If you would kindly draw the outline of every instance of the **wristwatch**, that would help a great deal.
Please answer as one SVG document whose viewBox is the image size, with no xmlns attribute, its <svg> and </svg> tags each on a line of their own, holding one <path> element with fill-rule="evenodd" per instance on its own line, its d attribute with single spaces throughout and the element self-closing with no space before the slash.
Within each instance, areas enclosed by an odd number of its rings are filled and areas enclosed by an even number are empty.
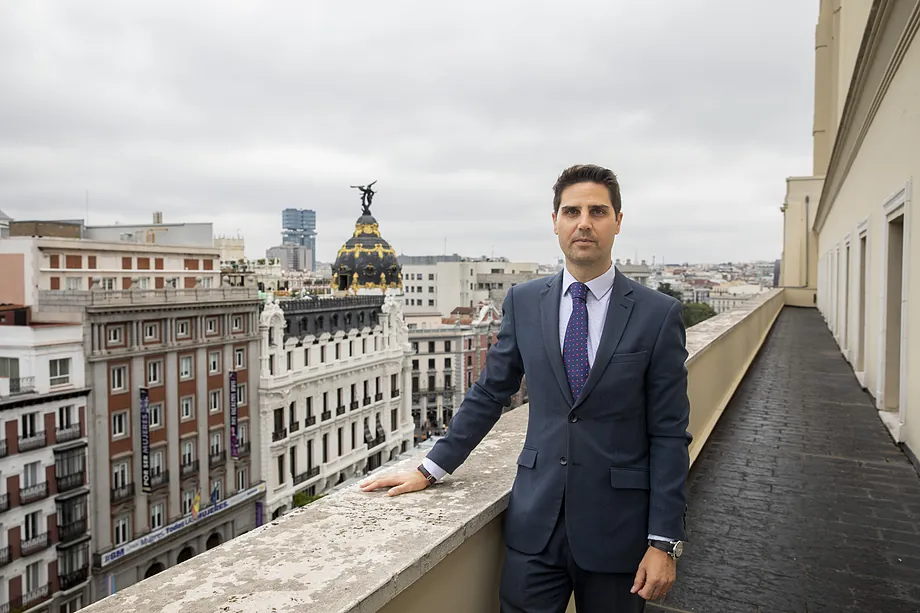
<svg viewBox="0 0 920 613">
<path fill-rule="evenodd" d="M 434 485 L 438 480 L 425 468 L 423 464 L 420 464 L 417 469 L 426 479 L 430 485 Z"/>
<path fill-rule="evenodd" d="M 682 554 L 684 545 L 683 541 L 674 541 L 648 540 L 649 546 L 654 547 L 665 552 L 673 559 L 677 560 Z"/>
</svg>

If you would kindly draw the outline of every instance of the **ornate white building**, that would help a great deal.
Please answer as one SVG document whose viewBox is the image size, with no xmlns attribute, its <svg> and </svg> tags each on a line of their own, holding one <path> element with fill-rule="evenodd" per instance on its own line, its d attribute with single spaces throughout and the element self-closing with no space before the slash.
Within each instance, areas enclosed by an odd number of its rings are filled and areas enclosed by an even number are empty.
<svg viewBox="0 0 920 613">
<path fill-rule="evenodd" d="M 409 356 L 413 353 L 399 298 L 393 290 L 386 294 L 274 301 L 269 298 L 260 318 L 261 346 L 261 375 L 259 402 L 262 438 L 260 448 L 266 483 L 266 514 L 276 517 L 295 507 L 295 494 L 316 495 L 352 477 L 363 475 L 413 447 L 414 424 L 411 411 L 411 385 Z"/>
</svg>

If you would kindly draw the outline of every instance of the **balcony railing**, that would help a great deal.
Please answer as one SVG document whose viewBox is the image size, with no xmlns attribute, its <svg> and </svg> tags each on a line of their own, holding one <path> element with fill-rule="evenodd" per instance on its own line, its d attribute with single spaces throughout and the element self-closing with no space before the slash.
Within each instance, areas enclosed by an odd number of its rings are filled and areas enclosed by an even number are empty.
<svg viewBox="0 0 920 613">
<path fill-rule="evenodd" d="M 34 376 L 27 377 L 9 378 L 9 384 L 10 394 L 12 395 L 33 393 L 35 391 Z"/>
<path fill-rule="evenodd" d="M 336 407 L 336 415 L 339 416 L 345 414 L 347 408 L 344 405 Z"/>
<path fill-rule="evenodd" d="M 111 503 L 117 503 L 133 497 L 135 493 L 135 484 L 132 482 L 119 487 L 111 488 Z"/>
<path fill-rule="evenodd" d="M 9 563 L 11 559 L 11 554 L 10 547 L 5 547 L 0 550 L 0 566 L 3 566 Z"/>
<path fill-rule="evenodd" d="M 151 488 L 156 488 L 169 484 L 169 470 L 162 470 L 150 476 L 150 480 Z"/>
<path fill-rule="evenodd" d="M 355 410 L 359 408 L 360 404 L 358 401 L 352 401 L 350 404 L 350 410 Z"/>
<path fill-rule="evenodd" d="M 249 441 L 245 441 L 238 444 L 238 455 L 241 456 L 249 455 L 251 451 L 251 444 Z"/>
<path fill-rule="evenodd" d="M 60 590 L 67 590 L 80 584 L 87 580 L 89 567 L 87 565 L 80 569 L 59 576 Z"/>
<path fill-rule="evenodd" d="M 324 411 L 321 415 L 322 422 L 323 421 L 330 420 L 332 415 L 330 411 Z"/>
<path fill-rule="evenodd" d="M 398 389 L 394 389 L 396 390 L 391 390 L 391 398 L 395 398 L 399 396 L 400 394 L 400 390 Z"/>
<path fill-rule="evenodd" d="M 383 400 L 384 394 L 382 393 L 376 393 L 374 399 L 375 402 L 379 402 L 379 401 Z"/>
<path fill-rule="evenodd" d="M 50 595 L 49 585 L 48 584 L 24 594 L 21 598 L 22 606 L 23 610 L 30 608 L 48 599 Z"/>
<path fill-rule="evenodd" d="M 0 497 L 0 513 L 8 510 L 10 505 L 9 502 L 9 494 L 2 494 Z"/>
<path fill-rule="evenodd" d="M 290 433 L 291 432 L 299 431 L 300 425 L 299 421 L 292 421 L 289 426 Z"/>
<path fill-rule="evenodd" d="M 20 504 L 25 504 L 45 498 L 48 494 L 48 482 L 47 481 L 26 487 L 20 489 Z"/>
<path fill-rule="evenodd" d="M 273 431 L 272 436 L 272 441 L 277 442 L 282 440 L 287 437 L 288 433 L 287 428 L 281 428 Z"/>
<path fill-rule="evenodd" d="M 316 423 L 316 417 L 313 415 L 306 417 L 305 423 L 305 427 L 309 427 L 315 425 Z"/>
<path fill-rule="evenodd" d="M 142 289 L 116 290 L 93 289 L 89 290 L 39 290 L 39 304 L 50 307 L 65 307 L 69 309 L 86 306 L 110 306 L 140 304 L 220 302 L 239 300 L 258 300 L 258 288 L 232 287 L 216 287 L 211 288 L 177 289 L 172 288 L 147 290 Z M 206 271 L 217 284 L 220 271 Z"/>
<path fill-rule="evenodd" d="M 368 448 L 372 448 L 382 444 L 386 441 L 385 436 L 378 436 L 367 443 Z"/>
<path fill-rule="evenodd" d="M 84 535 L 87 531 L 87 520 L 82 518 L 59 526 L 58 531 L 60 542 L 68 542 Z"/>
<path fill-rule="evenodd" d="M 38 535 L 28 539 L 21 539 L 21 555 L 26 556 L 44 549 L 48 547 L 49 543 L 49 535 L 46 531 L 45 533 Z"/>
<path fill-rule="evenodd" d="M 2 439 L 1 441 L 0 439 L 0 457 L 4 457 L 8 455 L 7 443 L 6 439 Z"/>
<path fill-rule="evenodd" d="M 216 452 L 212 452 L 209 456 L 209 467 L 213 467 L 218 464 L 224 461 L 226 457 L 226 450 L 221 450 Z"/>
<path fill-rule="evenodd" d="M 294 477 L 294 485 L 297 485 L 305 481 L 318 475 L 319 473 L 319 466 L 315 466 L 300 474 Z"/>
<path fill-rule="evenodd" d="M 193 460 L 193 461 L 185 463 L 180 466 L 180 477 L 186 477 L 195 474 L 199 473 L 199 460 Z"/>
<path fill-rule="evenodd" d="M 56 476 L 57 492 L 60 494 L 82 486 L 85 481 L 84 471 L 81 471 L 70 475 Z"/>
<path fill-rule="evenodd" d="M 62 443 L 74 440 L 82 437 L 81 425 L 78 423 L 76 424 L 62 428 L 58 428 L 56 432 L 56 443 Z"/>
<path fill-rule="evenodd" d="M 19 436 L 19 451 L 23 452 L 45 447 L 47 444 L 44 431 L 39 431 L 27 436 Z"/>
</svg>

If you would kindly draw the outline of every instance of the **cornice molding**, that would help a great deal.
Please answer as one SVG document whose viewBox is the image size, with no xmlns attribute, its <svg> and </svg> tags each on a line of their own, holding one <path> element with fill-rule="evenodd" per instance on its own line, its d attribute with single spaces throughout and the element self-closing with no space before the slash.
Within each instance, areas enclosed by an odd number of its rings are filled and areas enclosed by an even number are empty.
<svg viewBox="0 0 920 613">
<path fill-rule="evenodd" d="M 815 232 L 820 232 L 832 206 L 860 150 L 862 144 L 897 72 L 920 27 L 920 0 L 913 0 L 913 5 L 905 19 L 892 22 L 892 13 L 905 6 L 907 0 L 874 0 L 860 47 L 828 169 L 813 228 Z M 881 44 L 896 32 L 899 39 L 887 58 L 879 58 Z M 885 71 L 873 71 L 877 60 L 886 61 Z M 904 23 L 900 32 L 893 30 Z"/>
</svg>

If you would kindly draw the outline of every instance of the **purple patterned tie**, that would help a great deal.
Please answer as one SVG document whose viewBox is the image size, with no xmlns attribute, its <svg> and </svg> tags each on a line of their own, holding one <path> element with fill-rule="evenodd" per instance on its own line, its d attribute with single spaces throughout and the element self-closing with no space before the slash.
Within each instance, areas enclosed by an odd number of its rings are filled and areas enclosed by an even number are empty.
<svg viewBox="0 0 920 613">
<path fill-rule="evenodd" d="M 587 335 L 588 329 L 588 318 L 586 302 L 588 288 L 585 284 L 578 282 L 573 282 L 568 290 L 572 298 L 572 312 L 568 322 L 564 340 L 563 359 L 569 384 L 574 399 L 578 398 L 586 382 L 589 372 Z"/>
</svg>

